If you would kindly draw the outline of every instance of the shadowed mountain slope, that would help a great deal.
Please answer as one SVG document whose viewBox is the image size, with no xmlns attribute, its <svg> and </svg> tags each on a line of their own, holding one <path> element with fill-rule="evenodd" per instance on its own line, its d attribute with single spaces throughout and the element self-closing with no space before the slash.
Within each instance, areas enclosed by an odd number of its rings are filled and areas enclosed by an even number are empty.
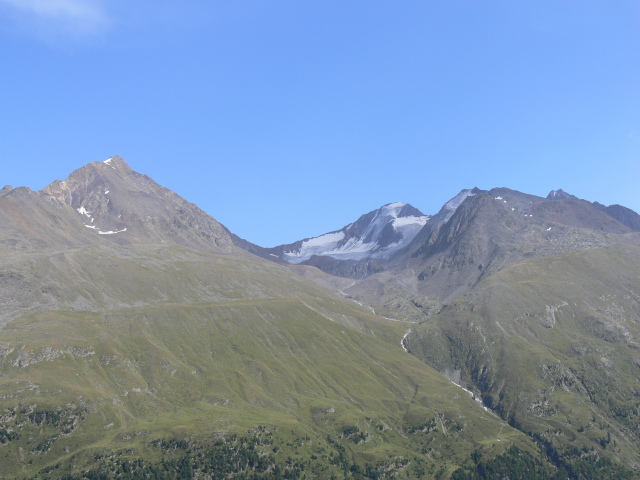
<svg viewBox="0 0 640 480">
<path fill-rule="evenodd" d="M 595 448 L 598 452 L 637 467 L 640 461 L 637 446 L 640 441 L 640 392 L 636 386 L 640 372 L 640 279 L 640 246 L 615 246 L 601 248 L 591 248 L 576 252 L 523 261 L 483 279 L 470 291 L 414 329 L 405 341 L 410 352 L 479 394 L 487 405 L 518 428 L 541 435 L 559 448 Z"/>
</svg>

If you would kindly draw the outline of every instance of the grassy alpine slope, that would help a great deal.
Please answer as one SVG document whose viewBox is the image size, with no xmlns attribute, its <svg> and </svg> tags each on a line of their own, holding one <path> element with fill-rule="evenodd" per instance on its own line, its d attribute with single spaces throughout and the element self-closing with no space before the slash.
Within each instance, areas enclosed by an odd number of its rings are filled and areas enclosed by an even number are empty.
<svg viewBox="0 0 640 480">
<path fill-rule="evenodd" d="M 406 341 L 411 352 L 457 381 L 479 392 L 487 405 L 509 422 L 561 452 L 580 450 L 584 455 L 605 458 L 636 468 L 640 465 L 640 390 L 637 385 L 640 374 L 640 276 L 640 248 L 635 246 L 616 246 L 608 248 L 594 248 L 578 252 L 524 261 L 485 278 L 472 290 L 420 325 Z"/>
<path fill-rule="evenodd" d="M 404 351 L 399 342 L 409 325 L 382 319 L 353 303 L 319 289 L 280 266 L 253 258 L 206 254 L 183 247 L 131 246 L 118 248 L 88 247 L 64 251 L 5 256 L 2 268 L 32 287 L 30 299 L 11 315 L 0 334 L 0 455 L 3 478 L 62 477 L 76 475 L 101 465 L 113 476 L 128 469 L 128 460 L 141 459 L 148 464 L 172 460 L 180 451 L 197 452 L 220 443 L 233 447 L 236 436 L 260 437 L 259 456 L 285 466 L 294 465 L 309 478 L 358 477 L 368 464 L 379 475 L 399 474 L 415 478 L 445 477 L 466 461 L 477 448 L 490 458 L 515 444 L 525 451 L 536 452 L 531 440 L 483 408 L 439 373 Z"/>
</svg>

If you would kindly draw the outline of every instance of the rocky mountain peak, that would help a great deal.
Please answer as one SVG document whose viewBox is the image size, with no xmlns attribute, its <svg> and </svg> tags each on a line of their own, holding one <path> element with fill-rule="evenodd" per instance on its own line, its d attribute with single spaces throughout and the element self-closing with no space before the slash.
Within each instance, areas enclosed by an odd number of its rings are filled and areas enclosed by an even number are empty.
<svg viewBox="0 0 640 480">
<path fill-rule="evenodd" d="M 349 264 L 347 271 L 343 271 L 343 265 L 339 266 L 341 275 L 351 276 L 356 275 L 359 269 L 351 264 L 365 262 L 374 259 L 388 259 L 409 245 L 415 236 L 430 218 L 412 205 L 395 201 L 363 215 L 358 220 L 340 229 L 316 237 L 303 239 L 293 243 L 265 249 L 254 245 L 240 245 L 245 249 L 274 261 L 281 260 L 296 264 L 313 264 L 326 271 L 331 269 L 335 259 L 338 263 L 344 261 Z"/>
<path fill-rule="evenodd" d="M 118 155 L 103 161 L 94 161 L 74 171 L 63 181 L 57 180 L 43 189 L 42 194 L 60 201 L 73 209 L 82 221 L 86 229 L 115 243 L 175 243 L 207 251 L 228 252 L 235 248 L 227 230 L 208 214 L 168 189 L 158 184 L 149 177 L 136 172 Z"/>
<path fill-rule="evenodd" d="M 559 190 L 553 190 L 548 194 L 547 199 L 552 200 L 562 200 L 564 199 L 579 200 L 578 197 L 568 193 L 561 189 L 557 189 Z"/>
</svg>

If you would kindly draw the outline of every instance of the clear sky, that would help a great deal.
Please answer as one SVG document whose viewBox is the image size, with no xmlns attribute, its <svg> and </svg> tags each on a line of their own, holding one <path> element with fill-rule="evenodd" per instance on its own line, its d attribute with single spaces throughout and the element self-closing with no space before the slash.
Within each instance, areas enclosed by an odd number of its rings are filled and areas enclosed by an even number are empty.
<svg viewBox="0 0 640 480">
<path fill-rule="evenodd" d="M 559 187 L 584 199 L 608 204 L 619 203 L 640 212 L 640 1 L 537 0 L 533 1 L 223 0 L 0 0 L 0 183 L 39 189 L 89 162 L 119 154 L 134 168 L 200 206 L 242 238 L 269 247 L 338 229 L 386 203 L 402 201 L 431 215 L 463 188 L 506 187 L 542 196 Z"/>
</svg>

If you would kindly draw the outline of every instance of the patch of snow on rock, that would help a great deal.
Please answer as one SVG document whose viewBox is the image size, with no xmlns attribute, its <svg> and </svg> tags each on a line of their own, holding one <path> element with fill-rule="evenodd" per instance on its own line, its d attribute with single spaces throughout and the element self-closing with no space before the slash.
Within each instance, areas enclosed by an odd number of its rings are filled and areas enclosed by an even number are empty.
<svg viewBox="0 0 640 480">
<path fill-rule="evenodd" d="M 92 216 L 91 215 L 91 213 L 86 210 L 84 206 L 80 206 L 82 207 L 77 208 L 78 213 L 85 215 L 88 217 Z"/>
<path fill-rule="evenodd" d="M 418 216 L 409 216 L 405 217 L 395 218 L 393 221 L 393 226 L 396 231 L 400 230 L 405 227 L 412 226 L 417 225 L 415 226 L 423 227 L 427 222 L 430 217 L 428 216 L 416 217 Z"/>
<path fill-rule="evenodd" d="M 467 197 L 475 195 L 471 190 L 466 189 L 461 191 L 458 195 L 446 203 L 444 207 L 448 212 L 445 217 L 444 222 L 446 223 L 451 217 L 462 203 Z"/>
<path fill-rule="evenodd" d="M 284 252 L 285 260 L 295 264 L 300 263 L 308 259 L 313 255 L 320 254 L 337 246 L 338 242 L 344 238 L 344 232 L 340 231 L 325 234 L 320 236 L 303 241 L 299 251 Z"/>
<path fill-rule="evenodd" d="M 98 234 L 103 235 L 107 235 L 121 233 L 126 231 L 127 230 L 126 226 L 125 228 L 121 230 L 111 231 L 98 231 Z"/>
<path fill-rule="evenodd" d="M 339 231 L 322 235 L 305 241 L 302 245 L 308 248 L 327 246 L 337 242 L 344 238 L 344 232 Z"/>
</svg>

